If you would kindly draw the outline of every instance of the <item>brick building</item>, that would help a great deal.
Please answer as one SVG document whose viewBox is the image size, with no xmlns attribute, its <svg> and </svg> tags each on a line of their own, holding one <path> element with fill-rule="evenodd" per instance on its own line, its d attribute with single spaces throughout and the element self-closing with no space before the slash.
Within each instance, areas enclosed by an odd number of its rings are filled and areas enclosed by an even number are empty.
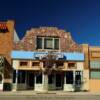
<svg viewBox="0 0 100 100">
<path fill-rule="evenodd" d="M 13 65 L 14 72 L 13 76 L 14 76 L 13 86 L 13 90 L 33 89 L 36 91 L 41 91 L 56 90 L 73 91 L 84 90 L 88 90 L 89 78 L 88 76 L 89 74 L 88 68 L 85 66 L 84 68 L 84 59 L 83 46 L 81 45 L 76 44 L 73 40 L 69 32 L 53 27 L 41 27 L 39 28 L 34 28 L 26 32 L 26 34 L 21 41 L 15 42 L 14 46 L 14 50 L 12 53 Z M 18 77 L 14 77 L 17 75 L 18 73 Z M 21 77 L 24 76 L 23 78 Z M 85 78 L 85 83 L 84 81 Z"/>
<path fill-rule="evenodd" d="M 12 21 L 9 21 L 5 22 L 1 22 L 0 25 L 0 57 L 1 61 L 0 62 L 3 62 L 0 66 L 3 65 L 4 73 L 1 79 L 2 81 L 0 85 L 1 89 L 8 90 L 6 89 L 10 88 L 14 91 L 19 90 L 25 90 L 44 91 L 54 90 L 73 91 L 100 91 L 100 88 L 98 84 L 100 83 L 100 73 L 99 68 L 100 70 L 100 63 L 99 65 L 100 59 L 100 47 L 92 47 L 87 44 L 83 44 L 79 45 L 80 44 L 75 43 L 71 36 L 70 32 L 67 32 L 63 30 L 59 29 L 55 27 L 49 27 L 31 28 L 33 29 L 27 31 L 24 37 L 20 40 L 19 39 L 16 32 L 15 31 L 14 26 L 14 22 Z M 6 84 L 11 84 L 10 87 Z M 98 85 L 95 86 L 94 83 Z"/>
<path fill-rule="evenodd" d="M 10 84 L 12 83 L 11 75 L 12 76 L 11 74 L 12 72 L 12 66 L 11 57 L 11 53 L 13 49 L 13 45 L 14 41 L 18 40 L 17 39 L 17 36 L 14 29 L 14 21 L 10 20 L 6 21 L 8 22 L 0 22 L 0 67 L 1 73 L 2 73 L 4 74 L 0 76 L 1 78 L 0 83 L 3 83 L 1 84 L 0 85 L 0 89 L 4 88 L 2 89 L 6 90 L 7 88 L 11 88 L 7 85 Z"/>
</svg>

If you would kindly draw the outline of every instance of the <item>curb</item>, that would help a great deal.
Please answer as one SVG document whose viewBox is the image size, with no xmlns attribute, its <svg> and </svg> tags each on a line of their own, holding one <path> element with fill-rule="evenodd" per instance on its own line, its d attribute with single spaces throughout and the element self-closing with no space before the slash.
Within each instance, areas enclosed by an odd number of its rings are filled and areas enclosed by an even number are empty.
<svg viewBox="0 0 100 100">
<path fill-rule="evenodd" d="M 21 96 L 38 96 L 43 95 L 41 96 L 45 95 L 49 96 L 53 95 L 52 96 L 56 95 L 61 96 L 66 96 L 64 95 L 69 96 L 77 96 L 81 95 L 79 96 L 90 95 L 94 95 L 92 96 L 96 95 L 100 96 L 100 93 L 98 92 L 41 92 L 27 91 L 19 91 L 15 92 L 16 91 L 12 92 L 0 92 L 0 96 L 18 96 L 16 95 Z"/>
</svg>

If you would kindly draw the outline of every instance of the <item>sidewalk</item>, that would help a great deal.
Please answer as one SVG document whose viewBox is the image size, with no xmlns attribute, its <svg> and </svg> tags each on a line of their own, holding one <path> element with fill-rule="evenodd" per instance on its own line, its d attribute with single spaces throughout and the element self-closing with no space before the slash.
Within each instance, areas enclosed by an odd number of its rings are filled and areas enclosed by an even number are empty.
<svg viewBox="0 0 100 100">
<path fill-rule="evenodd" d="M 0 94 L 0 96 L 6 96 L 4 95 L 11 96 L 18 96 L 16 95 L 21 96 L 26 96 L 39 95 L 37 96 L 42 95 L 60 95 L 58 96 L 62 95 L 60 96 L 66 95 L 70 96 L 70 95 L 74 96 L 81 95 L 100 95 L 100 92 L 70 92 L 58 91 L 54 91 L 42 92 L 28 91 L 13 91 L 7 92 L 1 91 Z"/>
</svg>

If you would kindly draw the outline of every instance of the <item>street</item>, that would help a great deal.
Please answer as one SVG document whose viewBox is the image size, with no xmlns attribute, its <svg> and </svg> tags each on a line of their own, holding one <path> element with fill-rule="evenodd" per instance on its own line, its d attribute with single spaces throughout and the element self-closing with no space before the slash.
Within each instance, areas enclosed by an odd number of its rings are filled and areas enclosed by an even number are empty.
<svg viewBox="0 0 100 100">
<path fill-rule="evenodd" d="M 63 95 L 49 94 L 42 94 L 38 95 L 39 94 L 35 95 L 7 95 L 3 96 L 5 95 L 0 95 L 0 100 L 100 100 L 100 95 Z"/>
</svg>

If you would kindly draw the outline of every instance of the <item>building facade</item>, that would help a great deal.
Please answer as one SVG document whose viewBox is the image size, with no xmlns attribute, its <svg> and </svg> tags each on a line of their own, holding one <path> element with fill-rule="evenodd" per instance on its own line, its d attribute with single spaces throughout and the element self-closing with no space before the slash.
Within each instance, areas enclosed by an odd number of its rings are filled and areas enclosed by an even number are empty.
<svg viewBox="0 0 100 100">
<path fill-rule="evenodd" d="M 4 46 L 0 47 L 0 56 L 3 60 L 4 66 L 3 65 L 4 70 L 10 68 L 12 68 L 11 69 L 3 75 L 9 76 L 9 78 L 3 77 L 2 76 L 2 81 L 0 85 L 1 85 L 2 89 L 10 87 L 6 84 L 5 86 L 5 82 L 11 84 L 11 90 L 14 91 L 21 90 L 25 90 L 44 91 L 54 90 L 71 91 L 100 91 L 99 83 L 100 79 L 99 74 L 100 74 L 99 70 L 100 64 L 99 58 L 100 60 L 100 47 L 92 47 L 87 44 L 82 44 L 80 45 L 75 43 L 71 36 L 70 32 L 67 32 L 63 30 L 59 29 L 55 27 L 49 27 L 31 28 L 33 29 L 27 31 L 24 37 L 20 40 L 19 40 L 17 35 L 14 29 L 14 24 L 12 20 L 13 25 L 11 28 L 12 31 L 9 31 L 10 29 L 6 33 L 3 31 L 0 32 L 0 43 Z M 6 68 L 7 64 L 6 65 L 5 60 L 9 62 L 10 67 Z M 10 51 L 7 46 L 7 48 L 5 52 L 4 47 L 5 49 L 5 44 L 6 45 L 10 46 Z M 6 51 L 8 52 L 10 60 L 7 60 L 7 56 Z M 3 41 L 4 35 L 7 39 L 7 40 Z M 11 35 L 8 40 L 8 35 L 8 34 Z M 95 87 L 95 84 L 97 84 L 97 87 Z M 97 83 L 94 82 L 97 81 Z"/>
<path fill-rule="evenodd" d="M 0 90 L 4 89 L 5 91 L 7 88 L 11 88 L 7 86 L 7 85 L 12 83 L 11 76 L 12 67 L 11 64 L 11 53 L 13 49 L 13 42 L 14 28 L 14 22 L 9 20 L 10 21 L 4 22 L 0 22 L 0 74 L 1 72 L 0 77 L 0 84 L 1 82 L 0 86 Z"/>
</svg>

